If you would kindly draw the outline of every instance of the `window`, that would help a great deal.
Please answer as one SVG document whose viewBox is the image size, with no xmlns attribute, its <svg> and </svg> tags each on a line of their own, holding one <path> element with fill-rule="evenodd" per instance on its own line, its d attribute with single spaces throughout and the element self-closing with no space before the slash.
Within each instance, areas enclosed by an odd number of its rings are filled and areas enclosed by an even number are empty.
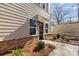
<svg viewBox="0 0 79 59">
<path fill-rule="evenodd" d="M 34 3 L 38 6 L 40 6 L 40 3 Z"/>
<path fill-rule="evenodd" d="M 30 27 L 36 27 L 36 20 L 34 20 L 30 19 Z"/>
<path fill-rule="evenodd" d="M 46 28 L 48 28 L 48 24 L 46 24 Z"/>
<path fill-rule="evenodd" d="M 30 19 L 29 26 L 30 24 L 29 29 L 29 34 L 31 35 L 35 35 L 36 33 L 36 20 Z"/>
<path fill-rule="evenodd" d="M 30 35 L 35 35 L 36 33 L 36 28 L 30 28 Z"/>
<path fill-rule="evenodd" d="M 48 33 L 48 24 L 45 24 L 45 32 Z"/>
<path fill-rule="evenodd" d="M 45 9 L 45 4 L 43 4 L 43 9 Z"/>
<path fill-rule="evenodd" d="M 48 33 L 48 29 L 46 29 L 46 33 Z"/>
<path fill-rule="evenodd" d="M 48 3 L 46 3 L 46 10 L 48 13 Z"/>
</svg>

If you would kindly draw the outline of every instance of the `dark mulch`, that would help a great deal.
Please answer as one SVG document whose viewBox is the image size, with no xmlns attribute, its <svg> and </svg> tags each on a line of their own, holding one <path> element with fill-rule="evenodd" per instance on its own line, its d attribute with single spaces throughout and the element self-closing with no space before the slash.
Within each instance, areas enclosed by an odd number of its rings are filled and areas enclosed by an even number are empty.
<svg viewBox="0 0 79 59">
<path fill-rule="evenodd" d="M 56 48 L 55 47 L 51 45 L 46 44 L 45 47 L 45 48 L 37 50 L 34 49 L 32 55 L 35 56 L 46 56 L 52 51 Z M 36 48 L 38 49 L 37 46 Z"/>
</svg>

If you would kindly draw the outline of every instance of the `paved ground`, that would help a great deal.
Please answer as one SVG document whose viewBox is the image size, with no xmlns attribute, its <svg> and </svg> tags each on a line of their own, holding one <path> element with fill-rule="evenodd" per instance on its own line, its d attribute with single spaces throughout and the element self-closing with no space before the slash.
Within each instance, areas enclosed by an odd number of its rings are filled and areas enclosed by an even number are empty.
<svg viewBox="0 0 79 59">
<path fill-rule="evenodd" d="M 57 48 L 56 49 L 50 53 L 49 52 L 49 56 L 78 56 L 79 54 L 79 52 L 78 54 L 79 50 L 78 46 L 76 46 L 68 44 L 61 43 L 52 41 L 47 40 L 43 40 L 45 43 L 53 45 Z"/>
</svg>

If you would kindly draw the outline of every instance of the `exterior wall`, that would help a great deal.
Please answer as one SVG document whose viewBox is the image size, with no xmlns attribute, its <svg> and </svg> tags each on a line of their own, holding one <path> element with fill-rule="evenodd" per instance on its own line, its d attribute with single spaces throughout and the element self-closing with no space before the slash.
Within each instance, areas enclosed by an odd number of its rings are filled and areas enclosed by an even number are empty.
<svg viewBox="0 0 79 59">
<path fill-rule="evenodd" d="M 33 4 L 27 3 L 9 3 L 3 4 L 5 3 L 0 3 L 0 41 L 4 40 L 13 39 L 19 38 L 28 37 L 28 19 L 26 18 L 32 18 L 37 15 L 40 15 L 48 20 L 46 21 L 48 22 L 50 18 L 49 14 L 35 4 L 31 3 Z M 44 18 L 43 20 L 45 20 Z"/>
<path fill-rule="evenodd" d="M 57 33 L 61 34 L 65 34 L 71 36 L 79 36 L 79 23 L 74 23 L 70 24 L 63 24 L 52 26 L 51 27 L 52 34 L 57 34 Z"/>
<path fill-rule="evenodd" d="M 34 3 L 37 5 L 42 8 L 42 9 L 48 13 L 50 13 L 50 7 L 49 9 L 50 5 L 51 4 L 45 3 Z M 45 5 L 45 8 L 43 8 L 43 5 Z"/>
<path fill-rule="evenodd" d="M 38 32 L 39 32 L 37 28 L 37 31 L 36 30 L 37 34 L 34 36 L 29 36 L 29 32 L 28 25 L 29 23 L 28 22 L 30 17 L 32 19 L 33 18 L 40 21 L 44 23 L 45 26 L 45 22 L 46 23 L 50 24 L 49 23 L 50 16 L 49 13 L 46 12 L 35 4 L 31 3 L 33 4 L 27 3 L 9 3 L 3 4 L 5 3 L 0 3 L 0 54 L 2 54 L 4 52 L 9 51 L 7 50 L 12 49 L 18 47 L 27 47 L 30 43 L 34 43 L 35 45 L 34 41 L 37 42 L 38 42 L 39 37 L 38 36 L 39 33 Z M 46 34 L 44 31 L 44 36 Z"/>
</svg>

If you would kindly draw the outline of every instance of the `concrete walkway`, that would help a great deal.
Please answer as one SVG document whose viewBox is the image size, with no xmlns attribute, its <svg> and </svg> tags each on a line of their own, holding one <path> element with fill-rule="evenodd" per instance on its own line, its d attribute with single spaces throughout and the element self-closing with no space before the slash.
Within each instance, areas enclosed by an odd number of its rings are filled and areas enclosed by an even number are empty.
<svg viewBox="0 0 79 59">
<path fill-rule="evenodd" d="M 50 54 L 49 52 L 49 56 L 78 56 L 79 55 L 78 51 L 79 53 L 79 49 L 78 46 L 76 46 L 68 44 L 61 43 L 52 41 L 46 40 L 44 40 L 42 41 L 48 44 L 54 45 L 56 48 L 57 49 L 53 50 Z"/>
</svg>

